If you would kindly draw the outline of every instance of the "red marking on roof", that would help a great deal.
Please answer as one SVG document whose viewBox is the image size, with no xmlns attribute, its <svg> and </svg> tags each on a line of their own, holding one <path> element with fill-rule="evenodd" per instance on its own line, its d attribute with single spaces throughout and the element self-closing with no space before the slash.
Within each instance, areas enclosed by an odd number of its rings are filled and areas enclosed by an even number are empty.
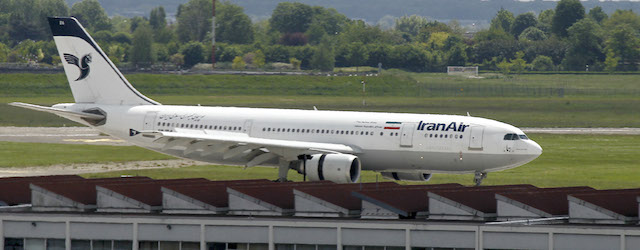
<svg viewBox="0 0 640 250">
<path fill-rule="evenodd" d="M 339 184 L 328 186 L 311 186 L 295 187 L 294 189 L 337 206 L 351 210 L 357 210 L 361 209 L 361 200 L 351 195 L 351 193 L 355 191 L 361 191 L 366 190 L 379 191 L 386 190 L 390 188 L 400 187 L 400 185 L 394 182 L 383 182 L 381 183 L 343 184 Z"/>
<path fill-rule="evenodd" d="M 165 185 L 192 185 L 196 183 L 208 183 L 212 182 L 203 178 L 194 178 L 192 179 L 180 179 L 158 180 L 154 180 L 147 182 L 135 183 L 137 182 L 129 183 L 117 183 L 99 184 L 98 186 L 112 191 L 135 200 L 151 206 L 162 206 L 162 198 L 161 187 Z"/>
<path fill-rule="evenodd" d="M 384 129 L 398 130 L 401 128 L 399 127 L 384 127 Z"/>
<path fill-rule="evenodd" d="M 568 215 L 568 208 L 567 195 L 572 194 L 590 192 L 595 191 L 595 189 L 588 187 L 566 187 L 564 188 L 542 188 L 535 190 L 529 190 L 521 192 L 497 192 L 497 194 L 524 204 L 552 215 Z"/>
<path fill-rule="evenodd" d="M 31 204 L 31 196 L 30 183 L 45 183 L 62 182 L 84 180 L 82 177 L 75 175 L 59 175 L 57 176 L 48 176 L 26 177 L 20 177 L 0 178 L 0 202 L 4 202 L 8 205 Z"/>
<path fill-rule="evenodd" d="M 464 205 L 484 213 L 496 213 L 496 208 L 497 202 L 494 195 L 499 192 L 504 193 L 518 191 L 534 190 L 539 189 L 532 185 L 525 184 L 527 185 L 515 185 L 493 186 L 468 187 L 452 190 L 431 190 L 430 193 L 433 193 Z"/>
<path fill-rule="evenodd" d="M 403 211 L 408 214 L 425 211 L 428 211 L 429 201 L 428 196 L 428 192 L 432 190 L 446 190 L 450 191 L 466 187 L 459 184 L 433 184 L 431 185 L 420 185 L 402 186 L 394 188 L 382 190 L 376 190 L 354 191 L 354 196 L 356 196 L 380 206 L 385 207 L 391 207 Z"/>
<path fill-rule="evenodd" d="M 121 178 L 117 178 L 88 179 L 70 182 L 60 183 L 38 183 L 33 185 L 37 186 L 49 191 L 60 195 L 82 204 L 89 205 L 96 205 L 96 186 L 103 184 L 135 182 L 152 181 L 152 179 L 147 177 L 129 177 Z"/>
<path fill-rule="evenodd" d="M 337 185 L 329 181 L 315 181 L 317 182 L 279 183 L 273 183 L 265 185 L 234 187 L 228 188 L 236 191 L 278 207 L 285 209 L 294 209 L 294 200 L 293 189 L 297 187 L 308 186 L 320 186 L 329 187 L 332 185 Z"/>
<path fill-rule="evenodd" d="M 622 189 L 620 190 L 599 190 L 591 192 L 575 194 L 571 194 L 571 196 L 598 206 L 619 214 L 630 217 L 638 217 L 638 204 L 637 197 L 640 196 L 640 189 Z"/>
<path fill-rule="evenodd" d="M 207 204 L 217 207 L 228 207 L 228 198 L 227 187 L 248 186 L 271 183 L 271 181 L 264 179 L 260 179 L 256 180 L 249 180 L 227 181 L 215 181 L 208 183 L 199 183 L 191 185 L 175 185 L 169 184 L 162 185 L 163 187 Z"/>
</svg>

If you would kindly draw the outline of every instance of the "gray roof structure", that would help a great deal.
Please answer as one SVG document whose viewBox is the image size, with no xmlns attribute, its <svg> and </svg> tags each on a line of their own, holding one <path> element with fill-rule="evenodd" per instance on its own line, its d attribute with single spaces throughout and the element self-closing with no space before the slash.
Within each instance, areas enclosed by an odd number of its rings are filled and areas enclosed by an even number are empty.
<svg viewBox="0 0 640 250">
<path fill-rule="evenodd" d="M 357 190 L 351 194 L 361 200 L 361 205 L 362 209 L 361 218 L 382 219 L 415 218 L 427 218 L 429 211 L 429 203 L 428 192 L 431 190 L 441 189 L 452 190 L 465 187 L 459 184 L 435 184 L 431 185 L 417 185 L 399 186 L 382 190 Z"/>
<path fill-rule="evenodd" d="M 514 220 L 527 219 L 550 218 L 564 217 L 568 216 L 569 212 L 567 199 L 567 195 L 596 191 L 590 187 L 566 187 L 564 188 L 541 188 L 532 190 L 528 190 L 520 192 L 497 192 L 495 196 L 497 203 L 497 214 L 498 220 Z"/>
<path fill-rule="evenodd" d="M 212 181 L 200 178 L 188 179 L 155 180 L 145 177 L 86 179 L 76 176 L 45 176 L 18 178 L 0 178 L 0 213 L 13 212 L 71 212 L 117 214 L 145 213 L 173 215 L 196 215 L 201 214 L 226 215 L 318 217 L 344 217 L 366 219 L 393 219 L 474 221 L 500 223 L 511 223 L 520 219 L 535 220 L 566 218 L 559 222 L 599 224 L 635 224 L 638 220 L 640 189 L 604 190 L 595 190 L 589 187 L 540 188 L 530 185 L 518 185 L 467 187 L 458 184 L 400 185 L 392 182 L 353 184 L 336 184 L 328 181 L 279 183 L 263 180 Z"/>
<path fill-rule="evenodd" d="M 352 192 L 365 190 L 374 192 L 387 190 L 393 188 L 402 187 L 394 182 L 384 182 L 380 183 L 341 184 L 332 185 L 297 187 L 293 189 L 295 208 L 295 215 L 305 217 L 358 217 L 361 215 L 362 203 L 360 199 L 352 195 Z"/>
<path fill-rule="evenodd" d="M 590 192 L 572 194 L 568 195 L 569 211 L 569 221 L 576 223 L 620 224 L 634 224 L 638 222 L 638 198 L 640 195 L 640 189 L 624 189 L 620 190 L 598 190 Z"/>
</svg>

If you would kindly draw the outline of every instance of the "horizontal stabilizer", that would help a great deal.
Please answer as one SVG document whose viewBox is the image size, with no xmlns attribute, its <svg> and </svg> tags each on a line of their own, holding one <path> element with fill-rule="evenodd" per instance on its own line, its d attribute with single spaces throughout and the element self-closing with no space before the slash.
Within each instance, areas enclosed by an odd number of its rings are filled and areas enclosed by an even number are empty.
<svg viewBox="0 0 640 250">
<path fill-rule="evenodd" d="M 91 120 L 101 120 L 106 118 L 104 115 L 91 113 L 74 111 L 61 109 L 57 108 L 42 106 L 32 104 L 17 102 L 13 102 L 8 105 L 34 110 L 46 112 L 55 114 L 61 116 L 69 116 Z"/>
</svg>

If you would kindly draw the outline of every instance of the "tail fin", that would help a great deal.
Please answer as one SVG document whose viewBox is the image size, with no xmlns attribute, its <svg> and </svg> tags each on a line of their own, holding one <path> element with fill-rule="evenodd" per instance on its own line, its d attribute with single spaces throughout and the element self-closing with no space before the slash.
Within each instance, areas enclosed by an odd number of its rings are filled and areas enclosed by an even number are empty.
<svg viewBox="0 0 640 250">
<path fill-rule="evenodd" d="M 49 17 L 48 19 L 63 66 L 76 103 L 89 103 L 119 105 L 158 105 L 161 104 L 143 95 L 134 88 L 126 79 L 77 20 L 72 17 Z"/>
</svg>

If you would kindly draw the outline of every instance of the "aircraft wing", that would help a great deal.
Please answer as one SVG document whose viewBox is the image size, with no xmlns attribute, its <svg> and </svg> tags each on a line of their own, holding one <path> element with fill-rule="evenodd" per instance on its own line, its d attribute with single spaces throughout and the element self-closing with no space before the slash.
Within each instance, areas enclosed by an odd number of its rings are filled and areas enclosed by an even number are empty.
<svg viewBox="0 0 640 250">
<path fill-rule="evenodd" d="M 358 149 L 342 144 L 309 142 L 274 139 L 257 138 L 248 136 L 247 134 L 221 131 L 198 131 L 202 133 L 186 133 L 179 129 L 175 132 L 153 131 L 141 131 L 142 136 L 156 138 L 154 142 L 164 144 L 163 150 L 175 148 L 184 148 L 184 155 L 199 153 L 203 156 L 215 153 L 222 153 L 224 159 L 227 159 L 242 155 L 248 160 L 246 167 L 251 167 L 279 157 L 289 161 L 297 160 L 299 155 L 305 154 L 328 153 L 339 153 L 356 154 L 360 152 Z"/>
</svg>

